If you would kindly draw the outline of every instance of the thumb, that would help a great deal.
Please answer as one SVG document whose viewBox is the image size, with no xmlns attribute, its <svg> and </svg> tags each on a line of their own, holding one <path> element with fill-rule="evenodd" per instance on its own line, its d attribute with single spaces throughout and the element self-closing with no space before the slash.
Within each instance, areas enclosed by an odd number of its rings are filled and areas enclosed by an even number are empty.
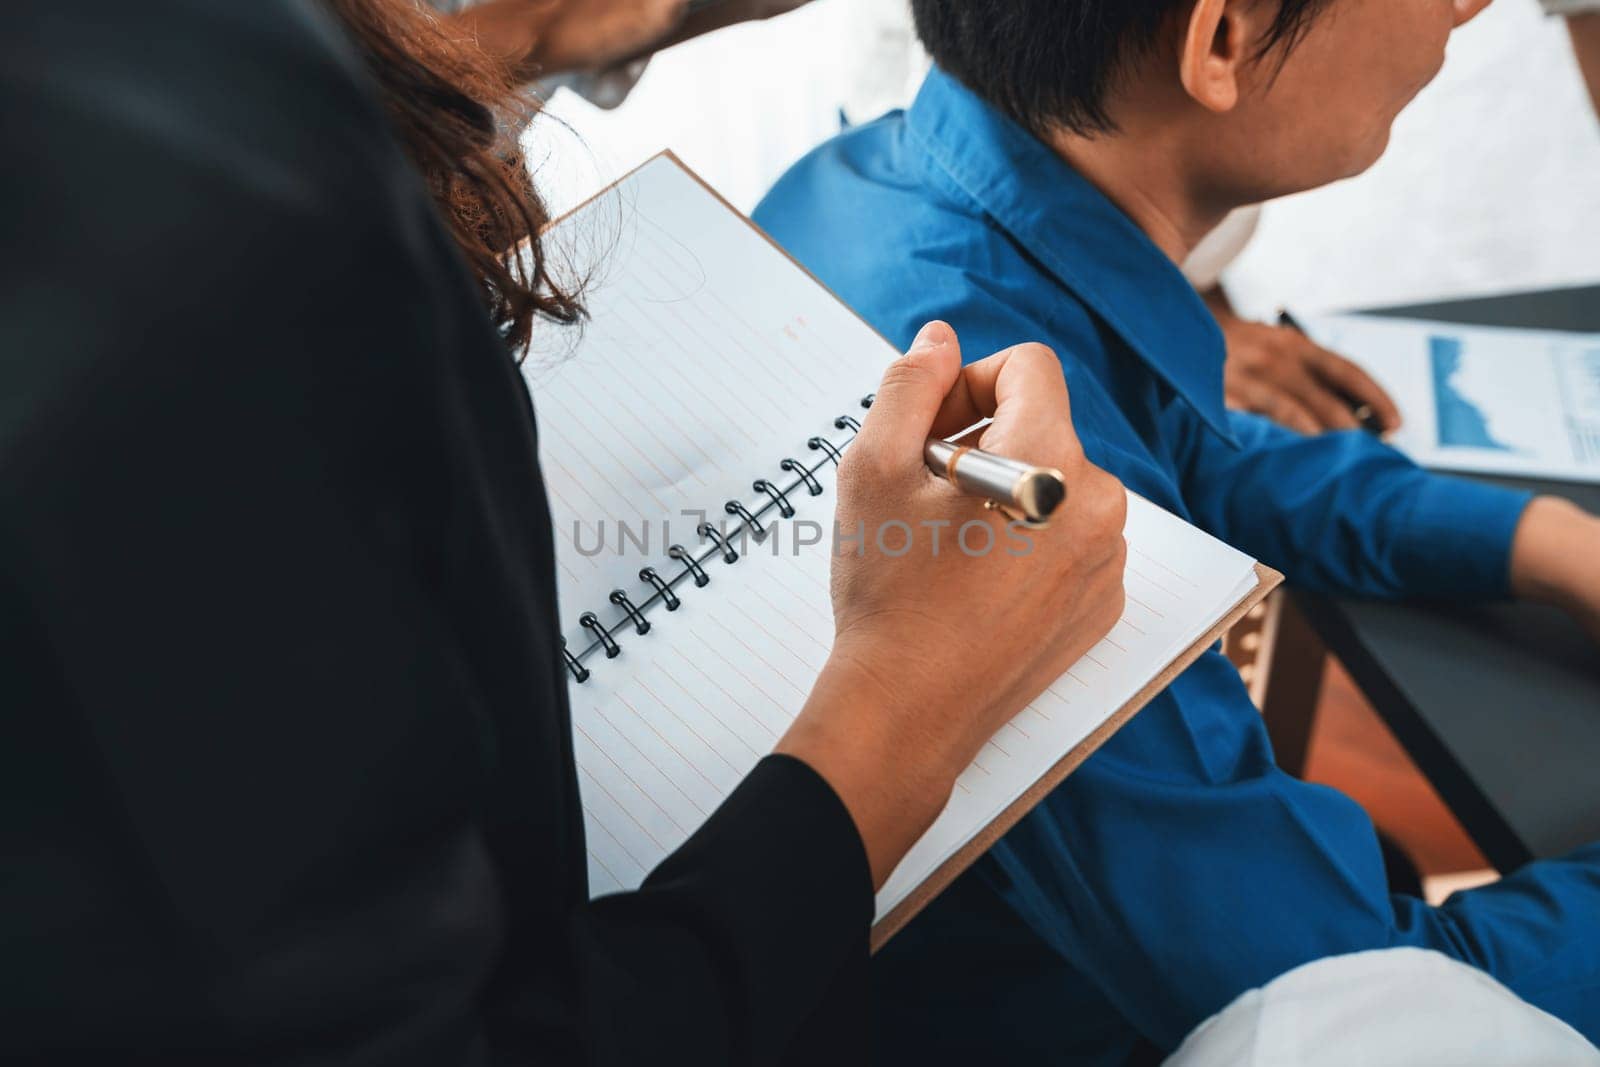
<svg viewBox="0 0 1600 1067">
<path fill-rule="evenodd" d="M 878 470 L 921 471 L 924 467 L 924 448 L 945 399 L 961 375 L 960 343 L 950 325 L 937 320 L 924 325 L 906 355 L 889 366 L 851 449 L 862 451 Z"/>
</svg>

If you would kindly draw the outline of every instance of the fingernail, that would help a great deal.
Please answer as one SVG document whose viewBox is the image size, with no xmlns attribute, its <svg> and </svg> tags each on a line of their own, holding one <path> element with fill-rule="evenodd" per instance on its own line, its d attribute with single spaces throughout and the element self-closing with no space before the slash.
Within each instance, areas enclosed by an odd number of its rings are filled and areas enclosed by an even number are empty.
<svg viewBox="0 0 1600 1067">
<path fill-rule="evenodd" d="M 947 324 L 941 321 L 935 320 L 923 326 L 912 343 L 909 354 L 931 350 L 943 347 L 950 342 L 953 336 L 953 332 Z"/>
</svg>

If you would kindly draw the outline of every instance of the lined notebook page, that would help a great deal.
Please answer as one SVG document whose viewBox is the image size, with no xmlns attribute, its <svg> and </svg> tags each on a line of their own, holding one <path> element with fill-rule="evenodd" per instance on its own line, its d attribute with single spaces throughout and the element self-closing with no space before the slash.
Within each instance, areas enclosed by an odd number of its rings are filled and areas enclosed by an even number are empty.
<svg viewBox="0 0 1600 1067">
<path fill-rule="evenodd" d="M 576 618 L 590 610 L 608 622 L 625 621 L 607 598 L 618 587 L 642 601 L 641 566 L 681 573 L 664 551 L 673 541 L 697 549 L 699 518 L 720 519 L 726 499 L 759 503 L 750 483 L 780 476 L 781 459 L 820 460 L 805 444 L 814 434 L 843 440 L 832 419 L 853 412 L 895 354 L 873 331 L 672 161 L 663 156 L 558 226 L 553 241 L 583 262 L 604 264 L 585 294 L 594 319 L 574 347 L 569 333 L 548 330 L 527 371 L 540 423 L 540 450 L 556 527 L 563 628 L 574 650 L 590 643 Z M 796 519 L 775 522 L 765 543 L 745 543 L 735 564 L 712 558 L 708 586 L 679 585 L 680 608 L 652 611 L 648 635 L 619 629 L 620 656 L 589 659 L 590 679 L 571 687 L 574 744 L 585 816 L 591 886 L 596 895 L 634 887 L 711 814 L 789 727 L 831 649 L 833 621 L 828 589 L 834 504 L 832 467 L 821 463 L 822 496 L 793 492 Z M 1138 498 L 1130 498 L 1126 613 L 1112 633 L 992 739 L 958 781 L 946 810 L 893 874 L 878 898 L 879 917 L 888 913 L 1200 638 L 1257 584 L 1252 560 Z M 822 542 L 796 548 L 803 523 Z M 619 521 L 644 540 L 618 540 Z"/>
<path fill-rule="evenodd" d="M 854 412 L 896 354 L 884 340 L 667 156 L 657 158 L 556 226 L 549 243 L 591 279 L 583 297 L 592 319 L 581 331 L 537 330 L 539 344 L 524 365 L 540 424 L 541 458 L 557 536 L 559 593 L 564 634 L 575 651 L 592 640 L 576 623 L 580 613 L 591 610 L 610 623 L 621 616 L 607 601 L 612 590 L 640 591 L 639 569 L 650 564 L 667 574 L 665 551 L 674 541 L 695 549 L 698 514 L 718 523 L 728 499 L 753 501 L 753 480 L 786 478 L 777 465 L 788 456 L 815 464 L 819 455 L 805 447 L 809 437 L 830 434 L 834 417 Z"/>
<path fill-rule="evenodd" d="M 710 586 L 687 593 L 678 612 L 656 616 L 651 634 L 632 641 L 620 659 L 598 665 L 590 682 L 572 688 L 575 744 L 584 803 L 592 891 L 597 895 L 633 887 L 692 831 L 771 747 L 797 713 L 829 651 L 833 633 L 828 581 L 831 550 L 823 545 L 792 553 L 779 532 L 781 552 L 775 557 L 753 547 L 738 563 L 715 565 Z M 1253 560 L 1137 497 L 1129 497 L 1127 608 L 1115 629 L 1034 703 L 998 733 L 960 777 L 946 810 L 890 877 L 878 897 L 878 916 L 884 916 L 1144 687 L 1176 656 L 1199 639 L 1256 585 Z M 832 512 L 832 489 L 827 496 L 806 501 Z"/>
</svg>

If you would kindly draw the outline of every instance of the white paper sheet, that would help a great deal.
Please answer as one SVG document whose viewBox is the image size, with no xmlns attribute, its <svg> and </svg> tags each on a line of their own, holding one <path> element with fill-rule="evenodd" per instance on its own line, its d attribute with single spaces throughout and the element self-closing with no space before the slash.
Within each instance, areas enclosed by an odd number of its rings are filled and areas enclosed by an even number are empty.
<svg viewBox="0 0 1600 1067">
<path fill-rule="evenodd" d="M 1600 335 L 1477 327 L 1363 316 L 1308 317 L 1304 325 L 1319 343 L 1361 364 L 1395 398 L 1406 423 L 1390 440 L 1419 463 L 1430 468 L 1600 482 Z"/>
<path fill-rule="evenodd" d="M 591 319 L 581 330 L 536 332 L 540 344 L 523 365 L 540 423 L 540 451 L 558 544 L 558 581 L 564 635 L 575 650 L 591 642 L 576 620 L 588 610 L 610 623 L 622 615 L 607 599 L 615 588 L 638 594 L 641 567 L 669 568 L 665 553 L 673 542 L 696 548 L 698 522 L 727 520 L 724 503 L 734 499 L 757 503 L 753 480 L 784 478 L 779 465 L 787 457 L 815 463 L 820 455 L 805 446 L 814 434 L 847 440 L 831 423 L 839 414 L 861 414 L 858 399 L 873 390 L 897 352 L 841 303 L 670 159 L 661 157 L 640 168 L 616 193 L 592 202 L 561 223 L 549 242 L 590 280 L 583 294 Z"/>
<path fill-rule="evenodd" d="M 590 680 L 572 687 L 573 735 L 586 823 L 591 885 L 595 895 L 634 887 L 702 822 L 770 749 L 796 716 L 831 649 L 833 624 L 828 582 L 833 550 L 833 468 L 805 445 L 814 434 L 844 440 L 833 419 L 854 412 L 895 354 L 881 338 L 670 160 L 658 159 L 558 229 L 557 246 L 598 244 L 608 265 L 586 294 L 595 319 L 573 353 L 546 350 L 530 361 L 529 378 L 540 422 L 541 455 L 555 516 L 564 618 L 573 649 L 590 644 L 575 620 L 586 609 L 613 623 L 625 617 L 606 600 L 614 587 L 644 598 L 637 571 L 648 563 L 670 576 L 683 568 L 664 559 L 668 538 L 654 528 L 644 548 L 616 543 L 615 522 L 670 524 L 670 539 L 696 547 L 694 512 L 716 518 L 730 497 L 753 502 L 752 480 L 778 477 L 786 455 L 818 462 L 822 496 L 793 492 L 794 518 L 766 521 L 766 539 L 741 543 L 736 563 L 715 556 L 706 566 L 710 585 L 680 584 L 678 609 L 651 611 L 648 634 L 619 629 L 620 656 L 589 658 Z M 1136 497 L 1130 502 L 1126 614 L 1112 633 L 991 741 L 959 779 L 947 809 L 897 869 L 878 898 L 879 914 L 886 914 L 1209 629 L 1256 584 L 1252 560 Z M 593 552 L 601 520 L 612 530 L 605 551 Z"/>
</svg>

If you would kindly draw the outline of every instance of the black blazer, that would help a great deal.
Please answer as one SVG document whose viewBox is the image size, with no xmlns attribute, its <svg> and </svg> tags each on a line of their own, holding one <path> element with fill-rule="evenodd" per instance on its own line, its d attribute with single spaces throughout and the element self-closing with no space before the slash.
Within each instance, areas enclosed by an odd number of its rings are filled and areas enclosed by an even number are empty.
<svg viewBox="0 0 1600 1067">
<path fill-rule="evenodd" d="M 8 5 L 0 41 L 0 233 L 0 1021 L 0 1061 L 255 1064 L 725 1063 L 859 1056 L 871 888 L 863 847 L 836 795 L 802 763 L 770 758 L 642 891 L 590 903 L 555 607 L 552 541 L 528 397 L 420 183 L 394 141 L 353 49 L 312 1 L 22 0 Z"/>
</svg>

